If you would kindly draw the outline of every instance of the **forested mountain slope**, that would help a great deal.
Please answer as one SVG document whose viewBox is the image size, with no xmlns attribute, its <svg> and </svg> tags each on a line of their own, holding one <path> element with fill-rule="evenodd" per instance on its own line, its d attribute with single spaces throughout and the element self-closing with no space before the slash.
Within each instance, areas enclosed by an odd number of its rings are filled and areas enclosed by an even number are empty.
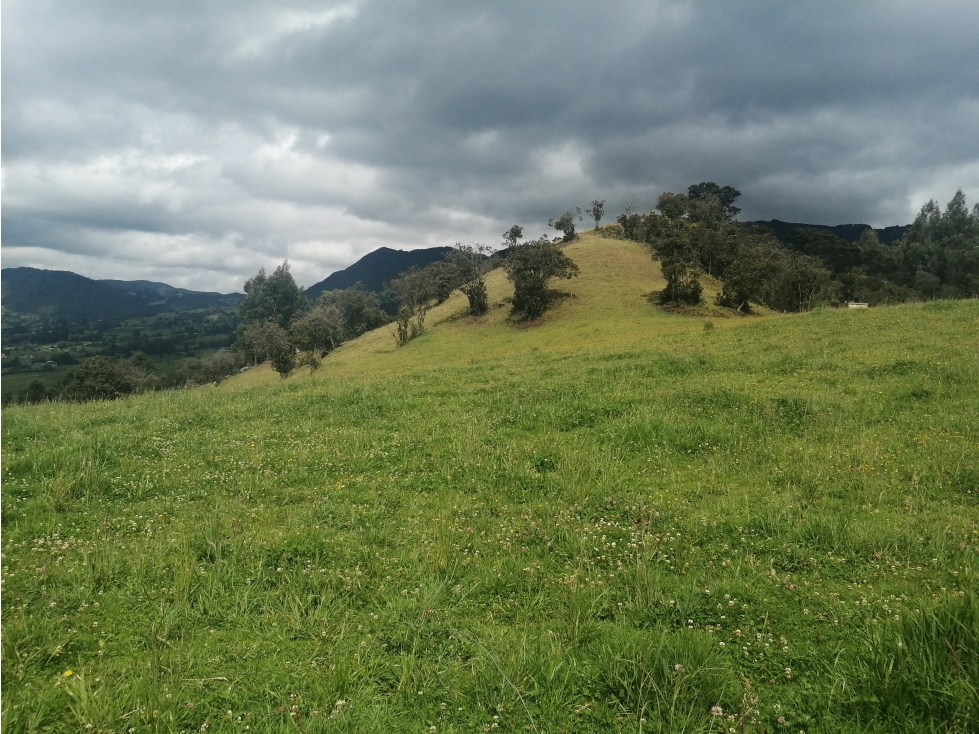
<svg viewBox="0 0 979 734">
<path fill-rule="evenodd" d="M 857 242 L 866 231 L 873 230 L 882 244 L 890 245 L 898 242 L 905 233 L 909 230 L 911 225 L 898 225 L 875 229 L 865 224 L 820 225 L 786 222 L 775 219 L 771 220 L 749 222 L 749 224 L 761 225 L 771 230 L 780 241 L 787 244 L 791 242 L 793 231 L 797 229 L 822 231 L 827 232 L 848 242 Z"/>
<path fill-rule="evenodd" d="M 3 269 L 0 273 L 2 280 L 2 304 L 4 309 L 18 313 L 33 314 L 69 320 L 87 319 L 116 321 L 175 311 L 235 306 L 244 295 L 193 291 L 148 281 L 95 280 L 71 272 L 19 267 Z"/>
<path fill-rule="evenodd" d="M 339 290 L 352 287 L 359 283 L 364 290 L 381 293 L 389 281 L 397 277 L 412 267 L 423 267 L 442 258 L 452 248 L 444 247 L 429 248 L 405 251 L 383 247 L 366 255 L 353 264 L 342 270 L 333 273 L 325 279 L 306 289 L 307 298 L 314 303 L 322 292 L 330 290 Z"/>
</svg>

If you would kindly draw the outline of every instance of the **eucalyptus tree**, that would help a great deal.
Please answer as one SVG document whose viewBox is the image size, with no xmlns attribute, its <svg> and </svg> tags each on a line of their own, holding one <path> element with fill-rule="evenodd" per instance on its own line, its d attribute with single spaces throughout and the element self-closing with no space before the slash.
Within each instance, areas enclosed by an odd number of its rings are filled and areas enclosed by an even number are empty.
<svg viewBox="0 0 979 734">
<path fill-rule="evenodd" d="M 309 308 L 309 303 L 302 288 L 297 285 L 291 274 L 288 261 L 284 261 L 271 275 L 267 275 L 264 268 L 246 282 L 244 288 L 246 295 L 239 305 L 239 314 L 244 324 L 260 321 L 271 321 L 286 329 L 294 317 L 303 315 Z"/>
<path fill-rule="evenodd" d="M 588 211 L 589 216 L 595 221 L 595 229 L 598 230 L 600 222 L 603 217 L 604 213 L 605 200 L 596 200 L 598 199 L 592 201 L 591 207 Z"/>
<path fill-rule="evenodd" d="M 469 311 L 472 316 L 479 316 L 488 310 L 488 295 L 485 282 L 485 276 L 491 267 L 490 255 L 493 251 L 490 247 L 478 244 L 474 245 L 462 245 L 457 243 L 454 249 L 447 254 L 446 258 L 454 269 L 460 290 L 466 295 L 469 302 Z M 522 235 L 522 230 L 514 234 L 514 244 L 518 237 Z M 516 225 L 514 229 L 521 230 Z"/>
</svg>

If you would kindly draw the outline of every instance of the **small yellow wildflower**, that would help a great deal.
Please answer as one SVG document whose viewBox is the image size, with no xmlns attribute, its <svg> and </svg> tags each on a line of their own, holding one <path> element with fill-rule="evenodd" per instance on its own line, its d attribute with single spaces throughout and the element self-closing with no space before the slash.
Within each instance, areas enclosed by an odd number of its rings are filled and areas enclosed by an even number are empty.
<svg viewBox="0 0 979 734">
<path fill-rule="evenodd" d="M 65 677 L 69 677 L 73 675 L 74 674 L 73 671 L 69 669 L 69 670 L 64 671 L 63 676 Z"/>
</svg>

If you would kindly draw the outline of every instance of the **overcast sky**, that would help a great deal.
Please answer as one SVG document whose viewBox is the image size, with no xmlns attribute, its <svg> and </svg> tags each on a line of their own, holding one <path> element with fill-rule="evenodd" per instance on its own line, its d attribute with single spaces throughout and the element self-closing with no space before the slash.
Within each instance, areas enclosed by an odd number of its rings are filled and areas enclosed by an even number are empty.
<svg viewBox="0 0 979 734">
<path fill-rule="evenodd" d="M 2 9 L 2 265 L 71 270 L 95 278 L 150 279 L 201 290 L 239 291 L 246 277 L 288 258 L 297 281 L 308 286 L 381 246 L 405 249 L 462 243 L 500 244 L 502 232 L 517 222 L 532 236 L 546 232 L 547 218 L 602 197 L 610 222 L 631 199 L 650 209 L 659 193 L 710 180 L 742 190 L 743 219 L 886 225 L 907 223 L 929 197 L 945 203 L 962 187 L 971 206 L 979 195 L 979 1 L 890 1 L 523 2 L 459 0 L 440 2 L 272 2 L 3 0 Z"/>
</svg>

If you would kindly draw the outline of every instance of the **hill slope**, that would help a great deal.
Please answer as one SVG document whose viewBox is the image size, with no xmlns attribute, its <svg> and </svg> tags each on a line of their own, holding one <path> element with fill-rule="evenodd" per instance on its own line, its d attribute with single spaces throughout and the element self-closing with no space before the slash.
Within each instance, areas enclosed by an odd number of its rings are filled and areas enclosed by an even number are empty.
<svg viewBox="0 0 979 734">
<path fill-rule="evenodd" d="M 508 301 L 513 291 L 502 268 L 490 272 L 486 279 L 491 311 L 476 320 L 466 314 L 468 300 L 459 291 L 427 314 L 425 334 L 400 350 L 395 346 L 393 326 L 382 327 L 338 348 L 323 362 L 325 370 L 380 372 L 404 370 L 405 366 L 436 366 L 538 350 L 558 352 L 589 352 L 645 345 L 653 334 L 661 337 L 703 329 L 703 320 L 667 312 L 651 304 L 651 295 L 665 287 L 658 263 L 652 260 L 647 249 L 633 241 L 606 239 L 588 231 L 562 249 L 581 266 L 580 278 L 552 281 L 551 287 L 568 295 L 557 302 L 538 325 L 511 324 Z M 705 305 L 695 310 L 723 329 L 770 315 L 768 310 L 758 306 L 755 317 L 734 317 L 731 311 L 710 306 L 722 284 L 706 276 L 702 279 Z M 228 386 L 263 384 L 280 380 L 266 365 L 233 379 Z"/>
<path fill-rule="evenodd" d="M 3 416 L 4 729 L 231 731 L 534 731 L 547 732 L 800 731 L 869 732 L 971 731 L 979 717 L 979 444 L 979 339 L 979 300 L 744 318 L 700 318 L 663 312 L 645 298 L 661 286 L 657 266 L 638 245 L 586 235 L 566 248 L 583 275 L 553 285 L 572 294 L 535 325 L 507 323 L 503 273 L 490 276 L 491 314 L 471 320 L 457 297 L 430 313 L 428 332 L 399 350 L 384 328 L 341 347 L 316 371 L 282 379 L 261 368 L 219 387 L 151 394 L 109 403 L 8 408 Z"/>
</svg>

